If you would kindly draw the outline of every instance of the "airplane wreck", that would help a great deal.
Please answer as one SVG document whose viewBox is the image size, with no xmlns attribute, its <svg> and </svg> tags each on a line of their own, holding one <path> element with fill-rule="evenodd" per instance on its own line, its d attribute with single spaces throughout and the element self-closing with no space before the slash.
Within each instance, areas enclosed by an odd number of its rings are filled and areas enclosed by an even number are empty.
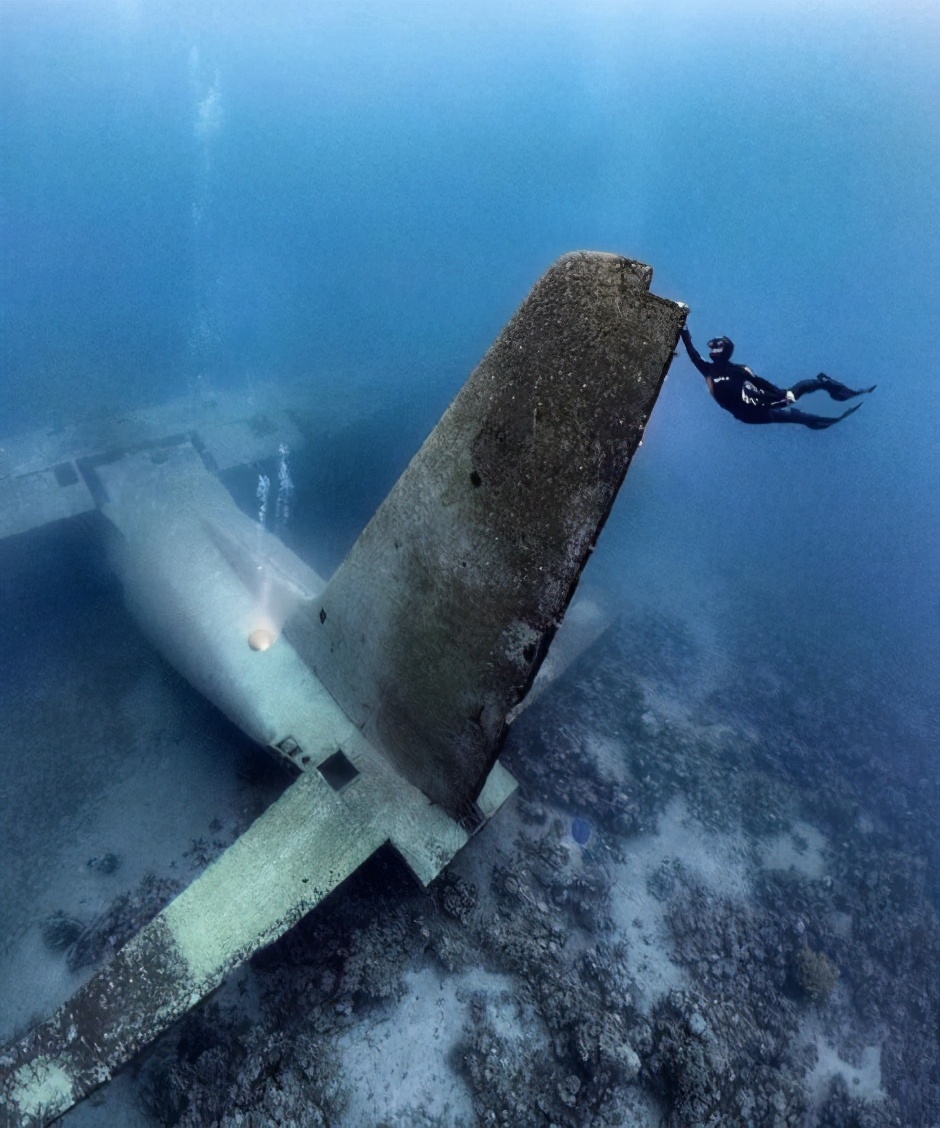
<svg viewBox="0 0 940 1128">
<path fill-rule="evenodd" d="M 651 268 L 611 254 L 577 252 L 563 256 L 540 279 L 480 362 L 331 578 L 325 582 L 278 539 L 241 511 L 218 477 L 220 470 L 270 454 L 242 419 L 211 408 L 163 409 L 132 415 L 105 436 L 68 431 L 41 444 L 7 442 L 0 469 L 0 537 L 98 510 L 112 529 L 114 561 L 129 609 L 167 661 L 246 733 L 300 771 L 296 779 L 252 826 L 46 1021 L 0 1052 L 0 1108 L 5 1126 L 45 1124 L 81 1100 L 223 981 L 231 970 L 288 930 L 377 850 L 390 843 L 422 884 L 430 883 L 516 787 L 498 758 L 507 723 L 524 707 L 644 432 L 685 321 L 686 306 L 651 294 Z"/>
</svg>

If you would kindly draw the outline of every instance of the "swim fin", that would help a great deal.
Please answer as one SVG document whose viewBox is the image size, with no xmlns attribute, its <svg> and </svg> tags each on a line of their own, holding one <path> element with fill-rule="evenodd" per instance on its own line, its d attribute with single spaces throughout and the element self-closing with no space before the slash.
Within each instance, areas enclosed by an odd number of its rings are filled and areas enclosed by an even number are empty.
<svg viewBox="0 0 940 1128">
<path fill-rule="evenodd" d="M 821 385 L 821 389 L 827 391 L 831 398 L 843 402 L 855 397 L 875 391 L 876 385 L 860 390 L 854 390 L 843 384 L 834 380 L 826 374 L 821 372 L 816 377 L 817 382 Z"/>
</svg>

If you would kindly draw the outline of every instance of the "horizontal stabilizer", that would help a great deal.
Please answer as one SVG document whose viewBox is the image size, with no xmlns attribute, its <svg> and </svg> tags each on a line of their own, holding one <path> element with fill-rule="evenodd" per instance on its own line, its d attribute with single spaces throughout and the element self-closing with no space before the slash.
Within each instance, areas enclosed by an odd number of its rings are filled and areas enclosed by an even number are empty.
<svg viewBox="0 0 940 1128">
<path fill-rule="evenodd" d="M 370 522 L 320 597 L 288 624 L 288 636 L 352 720 L 414 784 L 458 819 L 468 817 L 496 757 L 508 714 L 530 687 L 629 466 L 667 371 L 687 307 L 649 294 L 651 269 L 614 255 L 577 251 L 558 260 L 541 279 L 492 346 Z"/>
<path fill-rule="evenodd" d="M 297 763 L 303 774 L 231 846 L 48 1019 L 15 1044 L 0 1049 L 0 1124 L 5 1128 L 35 1128 L 52 1120 L 110 1078 L 126 1061 L 216 987 L 230 970 L 284 933 L 385 843 L 390 844 L 424 885 L 430 882 L 468 840 L 468 834 L 397 774 L 350 725 L 324 690 L 308 723 L 323 734 L 344 734 L 346 775 L 339 781 L 326 760 L 318 767 Z M 492 814 L 516 787 L 512 778 L 497 762 L 480 798 L 486 816 Z"/>
<path fill-rule="evenodd" d="M 223 981 L 224 974 L 258 948 L 282 934 L 381 845 L 381 831 L 370 827 L 368 807 L 360 818 L 317 775 L 305 773 L 245 834 L 51 1017 L 0 1059 L 0 1095 L 7 1125 L 46 1124 L 107 1079 L 134 1053 Z"/>
</svg>

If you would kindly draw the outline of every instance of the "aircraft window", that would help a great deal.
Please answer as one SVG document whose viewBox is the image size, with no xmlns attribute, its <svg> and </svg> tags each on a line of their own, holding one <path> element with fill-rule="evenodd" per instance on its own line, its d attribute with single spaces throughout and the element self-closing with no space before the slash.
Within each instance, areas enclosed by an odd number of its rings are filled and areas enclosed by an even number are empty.
<svg viewBox="0 0 940 1128">
<path fill-rule="evenodd" d="M 328 784 L 337 792 L 342 790 L 357 778 L 359 771 L 346 756 L 341 749 L 339 750 L 318 766 L 318 769 Z"/>
<path fill-rule="evenodd" d="M 54 467 L 53 471 L 57 482 L 60 487 L 70 486 L 78 482 L 78 475 L 71 463 L 62 463 Z"/>
</svg>

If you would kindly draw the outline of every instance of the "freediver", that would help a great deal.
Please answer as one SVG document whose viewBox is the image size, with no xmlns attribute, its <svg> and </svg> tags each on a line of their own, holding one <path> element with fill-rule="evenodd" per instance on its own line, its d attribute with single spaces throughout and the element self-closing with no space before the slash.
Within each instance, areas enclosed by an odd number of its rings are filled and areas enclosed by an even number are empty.
<svg viewBox="0 0 940 1128">
<path fill-rule="evenodd" d="M 822 373 L 811 379 L 800 381 L 788 389 L 781 389 L 754 373 L 748 367 L 730 362 L 734 346 L 732 341 L 725 336 L 714 338 L 708 342 L 710 361 L 705 361 L 695 348 L 688 329 L 683 327 L 680 333 L 690 359 L 705 379 L 710 393 L 718 404 L 740 421 L 753 424 L 774 423 L 796 423 L 815 430 L 825 429 L 858 410 L 861 404 L 854 405 L 838 416 L 828 417 L 801 412 L 792 405 L 805 394 L 819 390 L 826 391 L 832 399 L 841 402 L 872 392 L 876 385 L 856 391 Z"/>
</svg>

